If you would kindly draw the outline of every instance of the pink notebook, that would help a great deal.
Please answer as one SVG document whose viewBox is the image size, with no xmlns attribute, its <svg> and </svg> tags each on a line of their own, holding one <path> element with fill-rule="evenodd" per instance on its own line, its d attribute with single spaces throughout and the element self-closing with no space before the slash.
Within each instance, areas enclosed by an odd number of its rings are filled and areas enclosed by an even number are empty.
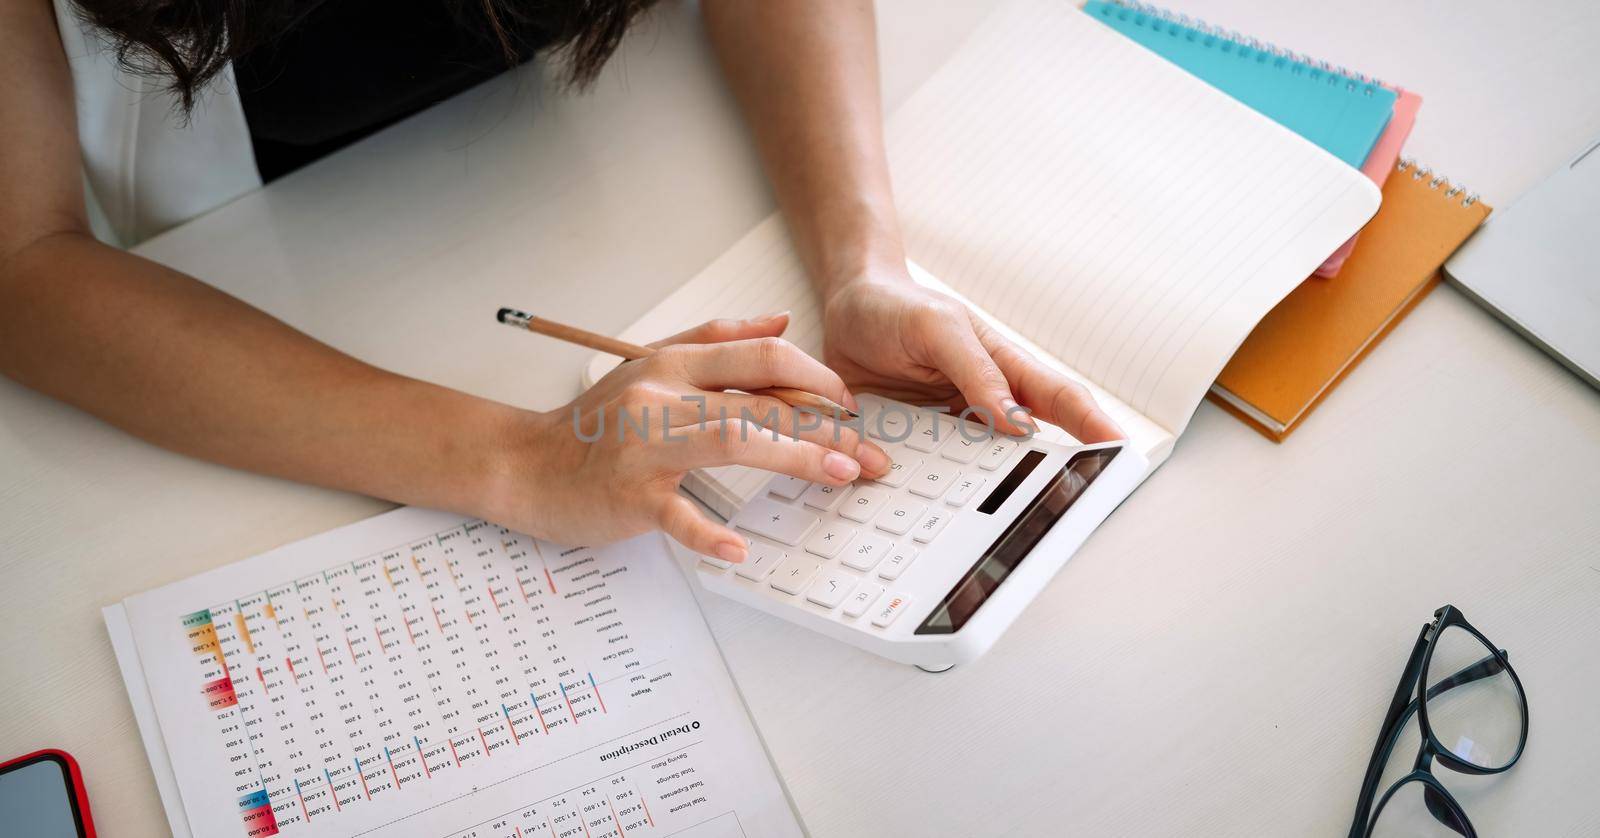
<svg viewBox="0 0 1600 838">
<path fill-rule="evenodd" d="M 1413 125 L 1422 100 L 1419 95 L 1399 88 L 1394 88 L 1398 94 L 1390 120 L 1363 164 L 1362 172 L 1381 188 L 1390 172 L 1394 171 L 1402 147 Z M 1353 236 L 1337 250 L 1314 272 L 1314 276 L 1330 278 L 1335 276 L 1356 246 L 1357 236 Z"/>
</svg>

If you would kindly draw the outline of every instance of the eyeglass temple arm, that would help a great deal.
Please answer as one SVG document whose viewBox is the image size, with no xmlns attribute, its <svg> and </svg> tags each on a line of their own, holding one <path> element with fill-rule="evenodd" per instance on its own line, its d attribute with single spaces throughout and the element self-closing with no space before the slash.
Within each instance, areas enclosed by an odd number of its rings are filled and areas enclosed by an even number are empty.
<svg viewBox="0 0 1600 838">
<path fill-rule="evenodd" d="M 1418 699 L 1412 698 L 1414 685 L 1419 677 L 1423 653 L 1426 648 L 1431 623 L 1423 628 L 1405 669 L 1376 744 L 1363 784 L 1350 834 L 1352 838 L 1362 838 L 1383 769 L 1404 724 L 1417 709 Z M 1502 658 L 1508 659 L 1509 652 L 1501 648 L 1499 657 L 1490 655 L 1475 663 L 1458 671 L 1426 691 L 1426 698 L 1431 699 L 1446 691 L 1499 673 L 1505 669 L 1501 662 Z"/>
<path fill-rule="evenodd" d="M 1379 732 L 1363 781 L 1349 834 L 1350 838 L 1361 838 L 1365 835 L 1371 809 L 1382 772 L 1392 746 L 1394 735 L 1407 714 L 1426 648 L 1432 623 L 1422 627 L 1404 669 Z"/>
</svg>

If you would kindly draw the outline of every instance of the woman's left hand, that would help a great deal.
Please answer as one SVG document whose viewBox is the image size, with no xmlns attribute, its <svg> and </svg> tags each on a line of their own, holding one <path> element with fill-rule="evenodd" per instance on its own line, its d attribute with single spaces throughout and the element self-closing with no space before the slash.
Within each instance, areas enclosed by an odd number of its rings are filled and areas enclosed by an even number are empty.
<svg viewBox="0 0 1600 838">
<path fill-rule="evenodd" d="M 1098 406 L 1086 388 L 1049 367 L 995 331 L 959 301 L 916 283 L 903 270 L 870 274 L 830 289 L 824 308 L 825 336 L 824 360 L 851 388 L 872 391 L 909 403 L 947 405 L 954 414 L 972 406 L 976 414 L 1006 433 L 1028 433 L 1028 419 L 1018 405 L 1037 418 L 1056 424 L 1085 444 L 1122 438 L 1123 432 Z"/>
</svg>

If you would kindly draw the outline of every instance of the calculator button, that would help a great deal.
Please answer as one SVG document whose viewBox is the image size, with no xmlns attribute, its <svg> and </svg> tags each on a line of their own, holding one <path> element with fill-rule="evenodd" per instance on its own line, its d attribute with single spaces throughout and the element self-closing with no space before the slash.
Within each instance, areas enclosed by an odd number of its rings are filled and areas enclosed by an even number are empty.
<svg viewBox="0 0 1600 838">
<path fill-rule="evenodd" d="M 1017 443 L 1012 440 L 997 438 L 989 440 L 977 462 L 980 467 L 986 470 L 996 470 L 1004 464 L 1013 450 L 1017 447 Z"/>
<path fill-rule="evenodd" d="M 931 499 L 941 497 L 959 477 L 959 473 L 954 464 L 938 460 L 929 460 L 910 482 L 909 489 L 912 493 Z"/>
<path fill-rule="evenodd" d="M 807 591 L 807 599 L 811 602 L 829 609 L 837 607 L 848 596 L 855 578 L 839 570 L 832 570 L 819 575 Z"/>
<path fill-rule="evenodd" d="M 862 486 L 855 489 L 848 497 L 838 513 L 843 517 L 859 522 L 869 521 L 888 501 L 888 493 L 881 490 Z"/>
<path fill-rule="evenodd" d="M 778 496 L 790 501 L 797 500 L 807 488 L 811 485 L 809 481 L 786 475 L 776 475 L 767 486 L 767 491 Z"/>
<path fill-rule="evenodd" d="M 832 558 L 838 555 L 854 533 L 853 529 L 836 520 L 830 520 L 823 523 L 805 544 L 806 551 L 824 558 Z"/>
<path fill-rule="evenodd" d="M 927 412 L 920 412 L 917 416 L 917 421 L 909 437 L 905 440 L 904 445 L 914 450 L 926 453 L 934 451 L 944 440 L 950 429 L 941 423 L 937 415 Z"/>
<path fill-rule="evenodd" d="M 981 489 L 985 481 L 980 477 L 964 475 L 957 479 L 944 498 L 947 504 L 958 507 L 962 506 L 970 500 L 973 495 Z"/>
<path fill-rule="evenodd" d="M 866 418 L 865 425 L 867 433 L 876 438 L 892 442 L 904 441 L 909 435 L 915 413 L 911 408 L 899 405 L 889 405 L 885 404 L 878 409 L 875 414 Z"/>
<path fill-rule="evenodd" d="M 799 594 L 805 589 L 820 566 L 820 562 L 802 555 L 796 555 L 785 560 L 772 575 L 770 584 L 773 588 L 789 594 Z"/>
<path fill-rule="evenodd" d="M 738 576 L 758 582 L 764 581 L 779 564 L 786 558 L 786 554 L 774 546 L 760 542 L 750 541 L 746 561 L 738 564 L 736 572 Z"/>
<path fill-rule="evenodd" d="M 763 497 L 752 500 L 743 507 L 734 518 L 734 526 L 756 534 L 768 537 L 788 545 L 797 545 L 819 520 L 817 516 Z"/>
<path fill-rule="evenodd" d="M 850 618 L 857 618 L 864 614 L 881 595 L 884 590 L 882 586 L 869 582 L 863 582 L 850 593 L 843 611 L 844 616 Z"/>
<path fill-rule="evenodd" d="M 848 544 L 843 552 L 841 561 L 846 566 L 863 572 L 870 571 L 891 549 L 891 543 L 882 537 L 869 533 L 858 533 Z"/>
<path fill-rule="evenodd" d="M 716 569 L 725 570 L 733 566 L 736 563 L 706 556 L 701 556 L 701 561 L 706 564 Z"/>
<path fill-rule="evenodd" d="M 988 439 L 986 429 L 981 431 L 983 435 L 976 438 L 970 438 L 967 434 L 978 435 L 979 431 L 969 427 L 964 434 L 961 429 L 956 429 L 949 438 L 940 446 L 939 452 L 944 458 L 962 464 L 971 464 L 984 449 Z"/>
<path fill-rule="evenodd" d="M 878 575 L 884 579 L 892 581 L 898 578 L 914 561 L 918 555 L 918 549 L 896 544 L 879 568 Z"/>
<path fill-rule="evenodd" d="M 941 510 L 935 510 L 924 517 L 916 526 L 913 531 L 914 540 L 924 543 L 932 541 L 947 525 L 953 513 Z"/>
<path fill-rule="evenodd" d="M 832 510 L 842 498 L 849 487 L 833 487 L 825 484 L 817 483 L 812 485 L 802 494 L 802 501 L 806 506 L 825 511 Z"/>
<path fill-rule="evenodd" d="M 912 497 L 899 497 L 892 500 L 876 520 L 876 526 L 880 529 L 896 535 L 902 535 L 909 531 L 912 526 L 919 521 L 926 510 L 926 505 L 918 502 Z"/>
<path fill-rule="evenodd" d="M 911 475 L 921 464 L 921 459 L 909 456 L 906 452 L 900 451 L 890 453 L 892 460 L 889 471 L 883 476 L 875 480 L 879 483 L 892 488 L 902 488 L 908 481 Z"/>
<path fill-rule="evenodd" d="M 911 599 L 903 594 L 895 594 L 885 601 L 874 613 L 871 621 L 873 625 L 882 628 L 889 626 L 909 605 Z"/>
</svg>

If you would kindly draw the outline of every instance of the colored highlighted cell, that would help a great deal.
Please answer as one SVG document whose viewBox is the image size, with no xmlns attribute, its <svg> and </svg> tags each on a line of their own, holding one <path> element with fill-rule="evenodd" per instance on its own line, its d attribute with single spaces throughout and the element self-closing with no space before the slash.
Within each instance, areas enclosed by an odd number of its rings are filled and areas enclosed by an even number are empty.
<svg viewBox="0 0 1600 838">
<path fill-rule="evenodd" d="M 514 739 L 515 744 L 520 745 L 520 738 L 516 732 L 513 722 L 509 714 L 509 710 L 503 702 L 502 704 L 502 712 L 507 721 L 508 729 L 512 734 Z"/>
<path fill-rule="evenodd" d="M 245 642 L 248 653 L 255 655 L 255 646 L 251 635 L 242 613 L 236 611 L 234 616 L 235 620 L 235 624 L 241 638 Z"/>
<path fill-rule="evenodd" d="M 617 815 L 614 804 L 611 800 L 607 799 L 607 804 L 611 814 L 613 823 L 616 828 L 619 838 L 625 838 L 625 833 L 621 825 L 620 820 Z"/>
<path fill-rule="evenodd" d="M 603 713 L 608 714 L 605 704 L 601 696 L 592 672 L 587 674 L 593 692 L 598 702 Z"/>
<path fill-rule="evenodd" d="M 262 838 L 278 834 L 278 829 L 269 798 L 265 790 L 257 790 L 239 799 L 239 807 L 247 838 Z"/>
<path fill-rule="evenodd" d="M 573 708 L 571 702 L 565 689 L 564 684 L 558 681 L 558 686 L 562 695 L 563 701 L 566 705 L 570 715 L 574 724 L 578 722 Z"/>
<path fill-rule="evenodd" d="M 237 696 L 231 678 L 226 675 L 218 679 L 206 683 L 202 690 L 202 695 L 206 699 L 209 710 L 217 711 L 238 705 Z"/>
<path fill-rule="evenodd" d="M 310 822 L 309 810 L 305 802 L 302 788 L 297 779 L 293 779 L 296 794 L 300 804 L 305 821 L 309 824 Z"/>
<path fill-rule="evenodd" d="M 422 744 L 416 736 L 412 736 L 415 744 L 418 760 L 422 765 L 424 769 L 426 777 L 431 778 L 431 770 L 427 763 Z"/>
<path fill-rule="evenodd" d="M 540 723 L 542 732 L 548 735 L 548 727 L 545 721 L 535 695 L 531 691 L 529 695 L 537 716 Z"/>
<path fill-rule="evenodd" d="M 182 617 L 182 624 L 186 632 L 186 637 L 191 646 L 192 652 L 198 655 L 209 655 L 214 657 L 219 667 L 226 667 L 220 648 L 210 610 L 201 610 Z"/>
<path fill-rule="evenodd" d="M 324 771 L 329 793 L 333 798 L 335 805 L 336 811 L 342 811 L 342 805 L 339 799 L 337 790 L 330 772 L 324 767 Z"/>
<path fill-rule="evenodd" d="M 370 789 L 367 783 L 366 778 L 362 770 L 361 763 L 358 755 L 354 760 L 355 767 L 362 786 L 364 796 L 367 800 L 371 800 Z"/>
</svg>

